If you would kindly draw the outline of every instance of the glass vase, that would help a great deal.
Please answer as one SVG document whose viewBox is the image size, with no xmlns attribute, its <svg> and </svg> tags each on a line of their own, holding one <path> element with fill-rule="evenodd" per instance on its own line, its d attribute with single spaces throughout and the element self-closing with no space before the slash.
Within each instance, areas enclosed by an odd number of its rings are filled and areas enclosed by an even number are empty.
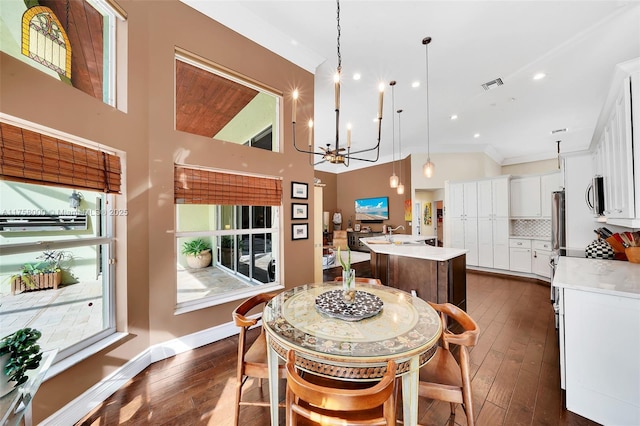
<svg viewBox="0 0 640 426">
<path fill-rule="evenodd" d="M 350 304 L 354 302 L 356 294 L 355 283 L 355 269 L 349 269 L 347 270 L 343 269 L 342 274 L 343 300 L 346 304 Z"/>
</svg>

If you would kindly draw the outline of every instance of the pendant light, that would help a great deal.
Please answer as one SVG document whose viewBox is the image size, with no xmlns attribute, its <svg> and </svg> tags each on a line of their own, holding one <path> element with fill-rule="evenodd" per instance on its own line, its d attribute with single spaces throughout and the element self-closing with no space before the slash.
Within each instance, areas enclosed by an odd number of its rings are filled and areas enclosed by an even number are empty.
<svg viewBox="0 0 640 426">
<path fill-rule="evenodd" d="M 428 73 L 428 46 L 432 40 L 431 37 L 426 37 L 422 40 L 422 44 L 425 45 L 426 71 L 426 89 L 427 93 L 426 98 L 426 112 L 427 134 L 427 148 L 428 152 L 427 161 L 423 166 L 423 173 L 425 177 L 429 178 L 433 177 L 435 165 L 430 158 L 430 144 L 429 135 L 430 131 L 429 118 L 429 96 Z"/>
<path fill-rule="evenodd" d="M 392 119 L 392 164 L 393 170 L 392 174 L 389 179 L 389 184 L 391 188 L 398 188 L 399 181 L 399 177 L 395 174 L 395 120 Z M 396 81 L 392 81 L 389 83 L 392 89 L 392 110 L 396 109 L 395 108 L 394 97 L 394 93 Z"/>
<path fill-rule="evenodd" d="M 400 182 L 398 185 L 397 190 L 397 194 L 402 195 L 400 194 L 404 194 L 404 192 L 405 188 L 403 183 L 402 182 L 402 161 L 401 136 L 401 126 L 400 115 L 403 111 L 404 110 L 401 109 L 397 110 L 398 116 L 399 138 L 399 174 Z"/>
</svg>

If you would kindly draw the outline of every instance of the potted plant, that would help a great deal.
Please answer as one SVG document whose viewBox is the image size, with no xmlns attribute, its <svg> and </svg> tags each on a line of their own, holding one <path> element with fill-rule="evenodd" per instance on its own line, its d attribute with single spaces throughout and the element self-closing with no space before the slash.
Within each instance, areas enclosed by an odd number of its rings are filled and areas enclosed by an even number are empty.
<svg viewBox="0 0 640 426">
<path fill-rule="evenodd" d="M 24 291 L 44 289 L 57 289 L 62 280 L 62 271 L 64 268 L 64 263 L 71 258 L 70 252 L 59 250 L 45 250 L 41 255 L 36 258 L 39 262 L 31 263 L 25 263 L 18 274 L 11 276 L 11 292 L 13 295 L 17 291 Z"/>
<path fill-rule="evenodd" d="M 209 266 L 212 259 L 211 248 L 203 239 L 199 238 L 191 241 L 184 242 L 182 248 L 182 253 L 186 255 L 187 263 L 190 268 L 197 269 L 203 268 Z"/>
<path fill-rule="evenodd" d="M 342 272 L 343 300 L 346 304 L 350 304 L 355 302 L 356 293 L 355 284 L 355 270 L 351 268 L 351 250 L 347 248 L 348 254 L 346 262 L 341 256 L 340 247 L 338 247 L 337 257 L 343 269 Z"/>
<path fill-rule="evenodd" d="M 14 388 L 22 384 L 28 380 L 26 374 L 27 370 L 34 369 L 38 367 L 42 358 L 42 352 L 37 342 L 41 336 L 41 332 L 35 329 L 29 328 L 22 328 L 0 339 L 0 365 L 3 369 L 0 372 L 0 396 L 4 396 Z"/>
</svg>

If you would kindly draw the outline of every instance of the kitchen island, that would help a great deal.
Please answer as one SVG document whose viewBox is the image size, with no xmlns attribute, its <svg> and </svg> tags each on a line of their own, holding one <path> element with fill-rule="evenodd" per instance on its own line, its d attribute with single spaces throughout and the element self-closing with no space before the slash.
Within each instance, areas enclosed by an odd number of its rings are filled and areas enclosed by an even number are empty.
<svg viewBox="0 0 640 426">
<path fill-rule="evenodd" d="M 622 425 L 640 425 L 640 321 L 640 265 L 623 261 L 559 257 L 552 285 L 559 289 L 558 298 L 554 306 L 558 313 L 558 326 L 560 357 L 561 387 L 566 390 L 566 409 L 601 424 Z"/>
<path fill-rule="evenodd" d="M 437 303 L 451 303 L 466 311 L 466 249 L 435 247 L 424 243 L 428 237 L 405 235 L 394 235 L 388 238 L 384 237 L 361 238 L 361 241 L 369 248 L 371 255 L 371 270 L 373 277 L 380 279 L 382 283 L 409 292 L 414 292 L 419 297 L 425 300 Z"/>
</svg>

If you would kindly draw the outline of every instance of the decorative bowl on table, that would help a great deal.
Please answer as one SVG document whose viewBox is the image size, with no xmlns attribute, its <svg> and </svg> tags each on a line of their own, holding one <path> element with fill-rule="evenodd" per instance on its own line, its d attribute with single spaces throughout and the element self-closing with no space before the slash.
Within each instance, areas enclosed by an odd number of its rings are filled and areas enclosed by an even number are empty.
<svg viewBox="0 0 640 426">
<path fill-rule="evenodd" d="M 315 303 L 316 307 L 320 312 L 332 317 L 348 321 L 357 321 L 375 316 L 381 312 L 384 304 L 381 299 L 377 296 L 367 292 L 359 290 L 355 291 L 355 301 L 352 303 L 345 303 L 342 289 L 328 291 L 321 294 L 316 298 Z"/>
</svg>

